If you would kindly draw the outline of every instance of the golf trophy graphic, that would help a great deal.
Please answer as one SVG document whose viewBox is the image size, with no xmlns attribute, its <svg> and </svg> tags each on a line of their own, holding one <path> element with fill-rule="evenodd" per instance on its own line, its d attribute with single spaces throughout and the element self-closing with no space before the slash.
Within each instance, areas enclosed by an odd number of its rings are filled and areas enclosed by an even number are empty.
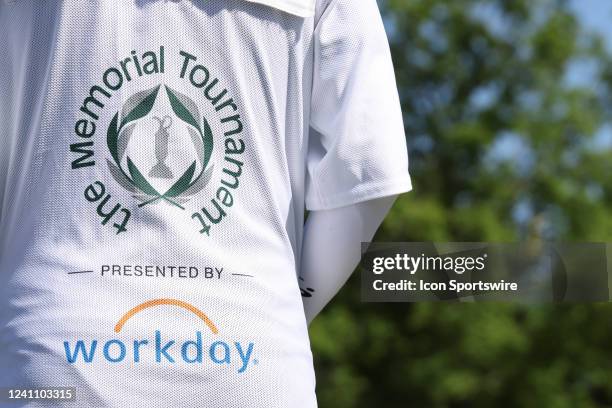
<svg viewBox="0 0 612 408">
<path fill-rule="evenodd" d="M 158 116 L 153 117 L 158 123 L 159 127 L 155 136 L 155 155 L 158 162 L 154 166 L 149 173 L 150 177 L 161 179 L 172 179 L 173 175 L 169 167 L 165 163 L 168 156 L 169 146 L 169 140 L 170 134 L 168 130 L 172 125 L 172 118 L 169 116 L 165 116 L 161 120 Z"/>
<path fill-rule="evenodd" d="M 137 93 L 128 99 L 120 111 L 116 113 L 107 130 L 107 144 L 112 160 L 106 159 L 111 174 L 115 181 L 140 202 L 139 207 L 155 204 L 163 201 L 185 211 L 184 205 L 207 185 L 212 175 L 214 166 L 209 166 L 213 144 L 212 131 L 206 119 L 202 117 L 195 102 L 188 97 L 166 86 L 159 86 Z M 134 133 L 138 135 L 146 129 L 146 139 L 152 139 L 155 159 L 150 171 L 143 173 L 128 154 L 128 147 Z M 153 115 L 149 116 L 160 93 L 160 89 L 164 89 L 173 113 Z M 170 142 L 189 151 L 189 141 L 193 146 L 193 159 L 188 154 L 172 155 L 170 149 Z M 137 127 L 138 120 L 146 117 L 153 119 L 152 123 L 147 120 L 147 125 L 141 128 Z M 153 179 L 170 181 L 168 183 L 152 183 Z M 177 119 L 184 128 L 176 129 Z M 175 167 L 170 167 L 166 162 L 171 162 Z"/>
</svg>

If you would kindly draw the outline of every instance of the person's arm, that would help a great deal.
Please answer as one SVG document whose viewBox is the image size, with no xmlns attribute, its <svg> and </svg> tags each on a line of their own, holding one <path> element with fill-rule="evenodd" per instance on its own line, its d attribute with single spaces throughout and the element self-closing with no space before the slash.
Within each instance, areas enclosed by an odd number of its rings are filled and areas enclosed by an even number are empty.
<svg viewBox="0 0 612 408">
<path fill-rule="evenodd" d="M 309 214 L 305 227 L 300 275 L 300 284 L 306 317 L 309 323 L 315 318 L 346 282 L 358 265 L 361 255 L 361 242 L 370 242 L 374 235 L 398 196 L 390 196 L 335 209 L 320 211 L 314 211 Z"/>
<path fill-rule="evenodd" d="M 412 187 L 409 171 L 405 130 L 390 49 L 381 15 L 376 0 L 321 0 L 317 9 L 313 41 L 314 62 L 309 123 L 311 132 L 308 139 L 305 207 L 310 212 L 303 237 L 300 280 L 307 320 L 312 321 L 346 281 L 360 261 L 361 242 L 370 241 L 398 194 L 410 191 Z"/>
</svg>

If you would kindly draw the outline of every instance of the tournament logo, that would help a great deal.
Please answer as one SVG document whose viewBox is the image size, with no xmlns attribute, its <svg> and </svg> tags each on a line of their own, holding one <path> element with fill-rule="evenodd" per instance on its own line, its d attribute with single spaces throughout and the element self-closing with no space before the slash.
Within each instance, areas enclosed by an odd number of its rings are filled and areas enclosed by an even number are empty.
<svg viewBox="0 0 612 408">
<path fill-rule="evenodd" d="M 109 171 L 116 182 L 141 202 L 139 208 L 162 200 L 183 210 L 183 204 L 189 201 L 193 195 L 201 191 L 211 178 L 213 166 L 207 170 L 213 147 L 213 138 L 211 129 L 206 119 L 201 117 L 196 104 L 188 97 L 164 85 L 163 91 L 169 99 L 175 119 L 180 120 L 188 132 L 196 155 L 193 161 L 181 175 L 177 178 L 167 163 L 169 153 L 170 131 L 175 121 L 169 114 L 162 117 L 150 116 L 157 122 L 158 128 L 151 142 L 154 146 L 156 163 L 144 174 L 125 152 L 133 135 L 139 119 L 149 116 L 160 93 L 161 86 L 158 87 L 138 93 L 127 100 L 123 108 L 121 118 L 119 112 L 114 115 L 107 132 L 107 144 L 113 160 L 107 160 Z M 151 179 L 171 180 L 172 184 L 161 192 L 152 184 Z M 125 161 L 127 169 L 122 168 Z M 195 171 L 199 165 L 199 172 Z"/>
<path fill-rule="evenodd" d="M 211 70 L 198 62 L 198 56 L 181 50 L 171 58 L 173 62 L 167 73 L 165 49 L 162 45 L 158 51 L 148 51 L 139 56 L 136 51 L 103 73 L 100 83 L 92 86 L 79 109 L 79 116 L 74 126 L 74 135 L 78 138 L 69 145 L 73 159 L 70 164 L 72 170 L 83 172 L 83 177 L 97 176 L 83 185 L 82 197 L 92 204 L 92 216 L 97 218 L 103 226 L 112 226 L 118 235 L 129 231 L 129 221 L 136 211 L 152 211 L 167 217 L 189 217 L 188 221 L 203 235 L 210 236 L 212 228 L 225 220 L 235 203 L 235 195 L 240 186 L 244 163 L 242 157 L 246 149 L 242 134 L 244 127 L 238 105 L 218 78 L 214 78 Z M 129 82 L 135 90 L 125 99 L 123 89 Z M 169 206 L 177 212 L 171 215 L 159 208 Z M 99 156 L 104 164 L 94 172 L 86 170 L 99 165 Z M 99 133 L 99 128 L 106 129 L 105 138 Z M 141 81 L 148 76 L 154 80 Z M 116 94 L 121 90 L 121 100 Z M 113 111 L 108 105 L 115 105 Z"/>
</svg>

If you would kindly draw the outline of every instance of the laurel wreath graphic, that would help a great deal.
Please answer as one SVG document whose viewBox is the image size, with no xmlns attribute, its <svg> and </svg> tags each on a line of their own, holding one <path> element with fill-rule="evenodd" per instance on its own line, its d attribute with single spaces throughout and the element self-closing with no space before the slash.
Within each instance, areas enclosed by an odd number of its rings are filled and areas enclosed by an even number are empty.
<svg viewBox="0 0 612 408">
<path fill-rule="evenodd" d="M 113 161 L 107 159 L 107 163 L 112 176 L 121 186 L 133 194 L 134 198 L 142 202 L 137 206 L 142 207 L 163 200 L 183 210 L 185 209 L 181 204 L 188 202 L 192 196 L 202 190 L 210 180 L 214 166 L 207 169 L 211 156 L 213 147 L 213 140 L 212 131 L 206 119 L 202 116 L 202 127 L 200 123 L 200 114 L 196 104 L 188 97 L 164 85 L 171 107 L 175 115 L 186 124 L 193 144 L 197 153 L 196 159 L 166 192 L 160 193 L 147 180 L 131 159 L 127 156 L 127 173 L 121 164 L 126 154 L 128 144 L 138 120 L 146 116 L 151 112 L 162 85 L 138 93 L 129 98 L 120 111 L 115 114 L 109 126 L 107 133 L 107 145 L 112 157 Z M 201 171 L 195 175 L 198 160 L 201 165 Z"/>
</svg>

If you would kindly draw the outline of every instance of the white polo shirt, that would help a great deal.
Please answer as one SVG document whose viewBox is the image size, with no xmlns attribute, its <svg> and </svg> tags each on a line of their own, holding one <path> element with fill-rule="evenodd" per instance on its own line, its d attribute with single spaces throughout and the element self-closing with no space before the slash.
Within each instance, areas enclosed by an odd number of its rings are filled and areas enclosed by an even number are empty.
<svg viewBox="0 0 612 408">
<path fill-rule="evenodd" d="M 0 387 L 76 386 L 76 402 L 65 402 L 66 407 L 316 407 L 312 357 L 297 279 L 304 210 L 325 210 L 403 192 L 411 188 L 401 111 L 387 39 L 375 0 L 344 0 L 76 1 L 2 0 L 0 12 Z M 65 406 L 49 402 L 29 402 L 26 406 Z"/>
</svg>

